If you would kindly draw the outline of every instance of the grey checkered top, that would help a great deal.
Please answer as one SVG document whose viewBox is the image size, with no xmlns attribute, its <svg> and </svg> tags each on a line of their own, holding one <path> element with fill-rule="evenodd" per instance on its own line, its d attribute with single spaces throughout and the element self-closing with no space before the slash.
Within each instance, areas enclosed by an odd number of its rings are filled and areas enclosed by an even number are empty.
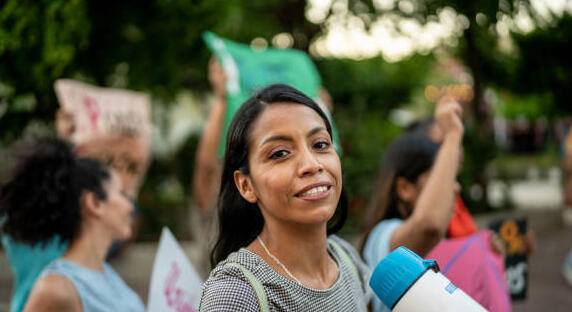
<svg viewBox="0 0 572 312">
<path fill-rule="evenodd" d="M 370 271 L 352 246 L 334 235 L 329 238 L 335 240 L 348 254 L 353 261 L 361 276 L 357 278 L 349 265 L 343 262 L 341 257 L 329 243 L 328 250 L 338 265 L 340 273 L 338 279 L 333 286 L 325 290 L 321 290 L 305 287 L 277 273 L 258 255 L 244 248 L 230 254 L 226 260 L 220 262 L 203 285 L 203 292 L 200 305 L 200 311 L 259 311 L 259 306 L 254 290 L 240 269 L 230 266 L 224 266 L 228 263 L 238 263 L 249 269 L 261 282 L 265 290 L 271 311 L 367 311 L 367 304 L 371 296 L 371 292 L 368 285 Z"/>
</svg>

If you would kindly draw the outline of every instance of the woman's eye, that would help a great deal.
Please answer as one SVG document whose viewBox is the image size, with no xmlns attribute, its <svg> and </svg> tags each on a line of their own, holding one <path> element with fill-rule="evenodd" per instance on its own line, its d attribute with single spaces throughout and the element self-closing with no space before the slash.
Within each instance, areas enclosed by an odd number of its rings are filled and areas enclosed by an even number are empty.
<svg viewBox="0 0 572 312">
<path fill-rule="evenodd" d="M 314 148 L 321 150 L 323 150 L 327 149 L 330 145 L 330 143 L 326 141 L 321 141 L 314 144 Z"/>
<path fill-rule="evenodd" d="M 288 155 L 288 151 L 284 150 L 280 150 L 271 154 L 270 159 L 279 159 L 284 157 Z"/>
</svg>

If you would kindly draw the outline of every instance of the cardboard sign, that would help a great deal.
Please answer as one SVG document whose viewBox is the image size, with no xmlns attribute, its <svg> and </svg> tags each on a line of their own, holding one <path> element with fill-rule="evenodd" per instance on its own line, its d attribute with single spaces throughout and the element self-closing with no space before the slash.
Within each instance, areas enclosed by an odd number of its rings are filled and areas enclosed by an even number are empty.
<svg viewBox="0 0 572 312">
<path fill-rule="evenodd" d="M 74 121 L 75 127 L 71 140 L 77 144 L 81 144 L 99 136 L 120 133 L 128 133 L 146 142 L 150 142 L 151 129 L 150 98 L 148 94 L 119 89 L 97 87 L 77 81 L 66 79 L 60 79 L 55 82 L 55 90 L 60 104 L 65 111 L 71 114 Z"/>
<path fill-rule="evenodd" d="M 161 235 L 152 273 L 148 301 L 148 312 L 189 312 L 198 311 L 202 289 L 202 280 L 190 262 L 171 232 L 164 226 Z"/>
<path fill-rule="evenodd" d="M 498 234 L 505 244 L 506 248 L 506 258 L 505 260 L 507 283 L 513 300 L 522 300 L 526 298 L 528 285 L 528 263 L 526 255 L 524 252 L 524 236 L 527 231 L 527 221 L 524 219 L 506 219 L 491 223 L 490 228 Z"/>
</svg>

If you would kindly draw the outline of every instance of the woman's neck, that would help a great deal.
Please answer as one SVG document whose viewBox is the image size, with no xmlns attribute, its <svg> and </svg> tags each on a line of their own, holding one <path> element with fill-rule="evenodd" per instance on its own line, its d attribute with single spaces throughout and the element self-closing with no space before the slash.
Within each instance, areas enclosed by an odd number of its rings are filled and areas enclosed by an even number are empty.
<svg viewBox="0 0 572 312">
<path fill-rule="evenodd" d="M 311 288 L 320 289 L 326 289 L 332 286 L 336 281 L 338 277 L 338 272 L 336 264 L 327 251 L 327 246 L 326 225 L 318 227 L 289 226 L 266 224 L 259 236 L 262 240 L 262 244 L 257 240 L 253 241 L 247 248 L 260 256 L 278 273 L 288 278 L 292 279 L 287 272 L 285 272 L 280 263 L 303 285 Z"/>
<path fill-rule="evenodd" d="M 94 271 L 103 271 L 103 265 L 112 242 L 112 239 L 102 233 L 98 233 L 98 231 L 92 227 L 87 226 L 80 231 L 80 233 L 76 239 L 72 240 L 66 252 L 64 253 L 63 258 L 74 262 Z"/>
</svg>

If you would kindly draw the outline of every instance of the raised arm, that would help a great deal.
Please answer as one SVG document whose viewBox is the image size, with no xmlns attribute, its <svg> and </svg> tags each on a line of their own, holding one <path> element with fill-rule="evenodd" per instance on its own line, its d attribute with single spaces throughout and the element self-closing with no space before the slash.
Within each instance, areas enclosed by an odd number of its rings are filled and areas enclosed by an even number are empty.
<svg viewBox="0 0 572 312">
<path fill-rule="evenodd" d="M 225 110 L 226 110 L 226 96 L 225 87 L 226 77 L 222 68 L 212 57 L 209 63 L 209 80 L 212 86 L 215 96 L 215 103 L 210 113 L 197 148 L 193 181 L 193 194 L 196 202 L 202 211 L 207 211 L 212 208 L 219 188 L 222 165 L 220 160 L 217 154 L 219 141 L 222 136 Z"/>
<path fill-rule="evenodd" d="M 436 106 L 435 119 L 444 134 L 444 138 L 426 182 L 421 192 L 410 217 L 404 221 L 402 225 L 396 229 L 391 238 L 391 250 L 403 245 L 424 257 L 434 248 L 445 235 L 453 210 L 454 188 L 461 155 L 461 145 L 464 129 L 461 121 L 462 109 L 458 103 L 449 98 L 442 98 Z"/>
</svg>

